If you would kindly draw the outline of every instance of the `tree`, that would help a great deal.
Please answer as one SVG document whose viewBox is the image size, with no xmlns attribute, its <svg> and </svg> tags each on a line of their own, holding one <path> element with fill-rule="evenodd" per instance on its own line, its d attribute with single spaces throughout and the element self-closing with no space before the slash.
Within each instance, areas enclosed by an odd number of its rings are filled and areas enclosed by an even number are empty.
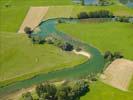
<svg viewBox="0 0 133 100">
<path fill-rule="evenodd" d="M 41 97 L 41 96 L 45 91 L 46 93 L 46 90 L 42 84 L 38 85 L 36 88 L 36 92 L 39 97 Z"/>
<path fill-rule="evenodd" d="M 47 82 L 43 83 L 45 84 L 41 84 L 36 87 L 36 92 L 40 98 L 44 99 L 45 98 L 47 100 L 55 100 L 55 98 L 57 90 L 55 86 L 51 84 L 50 84 Z"/>
<path fill-rule="evenodd" d="M 112 61 L 113 57 L 113 55 L 110 51 L 106 51 L 104 54 L 104 58 L 110 61 Z"/>
<path fill-rule="evenodd" d="M 85 12 L 81 12 L 78 16 L 79 19 L 85 19 L 89 17 L 87 13 Z"/>
<path fill-rule="evenodd" d="M 71 88 L 68 86 L 63 86 L 59 89 L 58 90 L 56 96 L 57 94 L 57 100 L 71 100 L 69 98 L 71 97 L 68 95 L 71 91 Z"/>
<path fill-rule="evenodd" d="M 31 34 L 32 32 L 31 28 L 26 26 L 24 29 L 24 32 L 27 34 Z"/>
<path fill-rule="evenodd" d="M 28 93 L 23 93 L 22 96 L 24 100 L 33 100 L 33 98 L 30 92 L 26 92 Z"/>
<path fill-rule="evenodd" d="M 114 60 L 119 58 L 123 58 L 124 56 L 119 52 L 114 52 L 114 56 L 113 54 L 114 57 L 113 58 Z"/>
<path fill-rule="evenodd" d="M 85 0 L 81 0 L 81 4 L 84 5 L 85 5 Z"/>
</svg>

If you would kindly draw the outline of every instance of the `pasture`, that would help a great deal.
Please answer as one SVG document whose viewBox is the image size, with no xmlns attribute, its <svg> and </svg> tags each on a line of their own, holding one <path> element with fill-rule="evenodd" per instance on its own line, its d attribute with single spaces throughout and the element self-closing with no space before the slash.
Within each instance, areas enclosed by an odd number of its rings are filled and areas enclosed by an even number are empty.
<svg viewBox="0 0 133 100">
<path fill-rule="evenodd" d="M 100 51 L 104 53 L 105 51 L 109 50 L 113 52 L 116 51 L 120 51 L 124 56 L 126 58 L 133 60 L 133 56 L 132 54 L 133 46 L 132 48 L 133 43 L 133 39 L 132 34 L 133 36 L 133 29 L 132 31 L 133 25 L 133 24 L 126 23 L 114 22 L 96 23 L 91 23 L 91 25 L 88 21 L 88 23 L 84 23 L 68 24 L 58 24 L 57 28 L 61 31 L 62 31 L 87 43 L 91 44 L 96 47 L 99 48 Z"/>
<path fill-rule="evenodd" d="M 131 92 L 124 92 L 122 91 L 107 85 L 99 81 L 96 82 L 90 85 L 90 92 L 88 92 L 85 96 L 81 97 L 81 100 L 90 100 L 88 99 L 95 100 L 132 100 L 133 98 L 133 94 L 132 96 L 133 92 L 129 91 Z"/>
<path fill-rule="evenodd" d="M 0 35 L 0 45 L 1 43 L 0 50 L 1 48 L 0 53 L 0 83 L 2 83 L 8 80 L 13 81 L 11 80 L 15 81 L 24 79 L 29 78 L 33 76 L 42 72 L 45 73 L 65 68 L 72 67 L 76 65 L 80 64 L 87 60 L 86 57 L 85 57 L 73 54 L 75 53 L 69 52 L 70 53 L 60 50 L 62 49 L 57 48 L 57 47 L 46 44 L 42 45 L 35 45 L 29 40 L 25 34 L 21 34 L 11 33 L 1 32 Z"/>
</svg>

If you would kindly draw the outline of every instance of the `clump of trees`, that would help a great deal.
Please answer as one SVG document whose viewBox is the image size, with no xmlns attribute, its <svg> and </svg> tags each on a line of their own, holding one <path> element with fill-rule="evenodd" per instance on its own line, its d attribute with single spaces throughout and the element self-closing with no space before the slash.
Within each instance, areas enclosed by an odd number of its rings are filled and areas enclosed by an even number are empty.
<svg viewBox="0 0 133 100">
<path fill-rule="evenodd" d="M 113 13 L 109 12 L 111 11 L 105 10 L 98 10 L 100 11 L 95 11 L 87 13 L 88 12 L 82 12 L 76 16 L 79 18 L 80 19 L 95 18 L 113 18 L 114 17 Z"/>
<path fill-rule="evenodd" d="M 31 37 L 31 33 L 33 32 L 30 27 L 26 27 L 25 26 L 24 31 L 28 36 L 30 39 Z"/>
<path fill-rule="evenodd" d="M 38 35 L 36 35 L 32 37 L 33 44 L 34 43 L 41 44 L 46 43 L 54 45 L 60 48 L 65 51 L 71 51 L 75 48 L 74 47 L 71 43 L 67 42 L 66 42 L 63 40 L 55 36 L 48 36 L 44 38 Z"/>
<path fill-rule="evenodd" d="M 104 58 L 108 61 L 115 61 L 113 60 L 117 59 L 125 57 L 119 52 L 117 52 L 111 53 L 110 51 L 106 51 L 104 54 Z"/>
<path fill-rule="evenodd" d="M 37 99 L 40 100 L 79 100 L 81 96 L 86 94 L 89 90 L 89 86 L 88 83 L 82 80 L 83 81 L 78 81 L 72 85 L 71 86 L 67 85 L 63 86 L 65 85 L 61 85 L 60 87 L 57 87 L 53 84 L 48 83 L 50 82 L 46 82 L 43 84 L 41 84 L 36 87 L 36 92 L 39 98 Z M 25 99 L 23 100 L 33 100 L 33 98 L 30 92 L 28 92 L 24 94 L 21 96 Z"/>
<path fill-rule="evenodd" d="M 46 83 L 38 85 L 36 88 L 36 92 L 40 99 L 43 100 L 56 100 L 57 87 L 56 89 L 55 85 L 51 84 L 47 82 Z"/>
</svg>

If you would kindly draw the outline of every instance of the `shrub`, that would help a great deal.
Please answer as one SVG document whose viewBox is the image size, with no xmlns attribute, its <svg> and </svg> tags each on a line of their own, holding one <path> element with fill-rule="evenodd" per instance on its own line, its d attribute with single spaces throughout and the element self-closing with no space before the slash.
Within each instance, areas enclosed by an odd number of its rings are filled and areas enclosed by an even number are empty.
<svg viewBox="0 0 133 100">
<path fill-rule="evenodd" d="M 26 27 L 25 26 L 24 31 L 26 34 L 31 34 L 32 32 L 31 28 L 30 27 Z"/>
<path fill-rule="evenodd" d="M 72 51 L 74 47 L 73 46 L 72 44 L 68 43 L 64 43 L 59 47 L 63 50 L 68 51 Z"/>
<path fill-rule="evenodd" d="M 89 17 L 87 13 L 85 12 L 81 12 L 78 16 L 79 19 L 85 19 Z"/>
<path fill-rule="evenodd" d="M 30 92 L 26 92 L 28 93 L 23 93 L 22 96 L 23 99 L 26 100 L 33 100 L 33 98 Z"/>
<path fill-rule="evenodd" d="M 122 22 L 130 22 L 130 19 L 132 18 L 128 17 L 122 16 L 118 16 L 114 19 L 117 21 Z"/>
</svg>

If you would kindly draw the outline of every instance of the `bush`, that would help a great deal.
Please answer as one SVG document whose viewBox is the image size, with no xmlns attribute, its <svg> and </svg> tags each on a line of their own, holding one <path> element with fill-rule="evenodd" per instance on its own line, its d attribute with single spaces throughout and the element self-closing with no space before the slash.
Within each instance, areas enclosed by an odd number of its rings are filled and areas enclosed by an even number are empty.
<svg viewBox="0 0 133 100">
<path fill-rule="evenodd" d="M 116 21 L 123 22 L 128 22 L 126 23 L 130 22 L 131 17 L 130 19 L 130 17 L 120 16 L 118 18 L 118 15 L 115 19 Z"/>
<path fill-rule="evenodd" d="M 74 46 L 69 43 L 65 43 L 63 44 L 59 47 L 63 50 L 68 51 L 72 51 L 74 47 L 72 47 Z"/>
<path fill-rule="evenodd" d="M 24 31 L 26 34 L 31 34 L 32 32 L 31 28 L 30 27 L 26 27 L 25 26 Z"/>
<path fill-rule="evenodd" d="M 28 93 L 23 93 L 22 96 L 23 99 L 26 100 L 33 100 L 33 98 L 30 92 L 26 92 Z"/>
<path fill-rule="evenodd" d="M 81 12 L 78 16 L 79 19 L 85 19 L 89 17 L 87 13 L 85 12 Z"/>
<path fill-rule="evenodd" d="M 117 59 L 125 57 L 119 52 L 114 52 L 114 54 L 109 51 L 106 51 L 104 54 L 104 59 L 108 60 L 109 61 L 115 61 L 113 60 Z"/>
</svg>

